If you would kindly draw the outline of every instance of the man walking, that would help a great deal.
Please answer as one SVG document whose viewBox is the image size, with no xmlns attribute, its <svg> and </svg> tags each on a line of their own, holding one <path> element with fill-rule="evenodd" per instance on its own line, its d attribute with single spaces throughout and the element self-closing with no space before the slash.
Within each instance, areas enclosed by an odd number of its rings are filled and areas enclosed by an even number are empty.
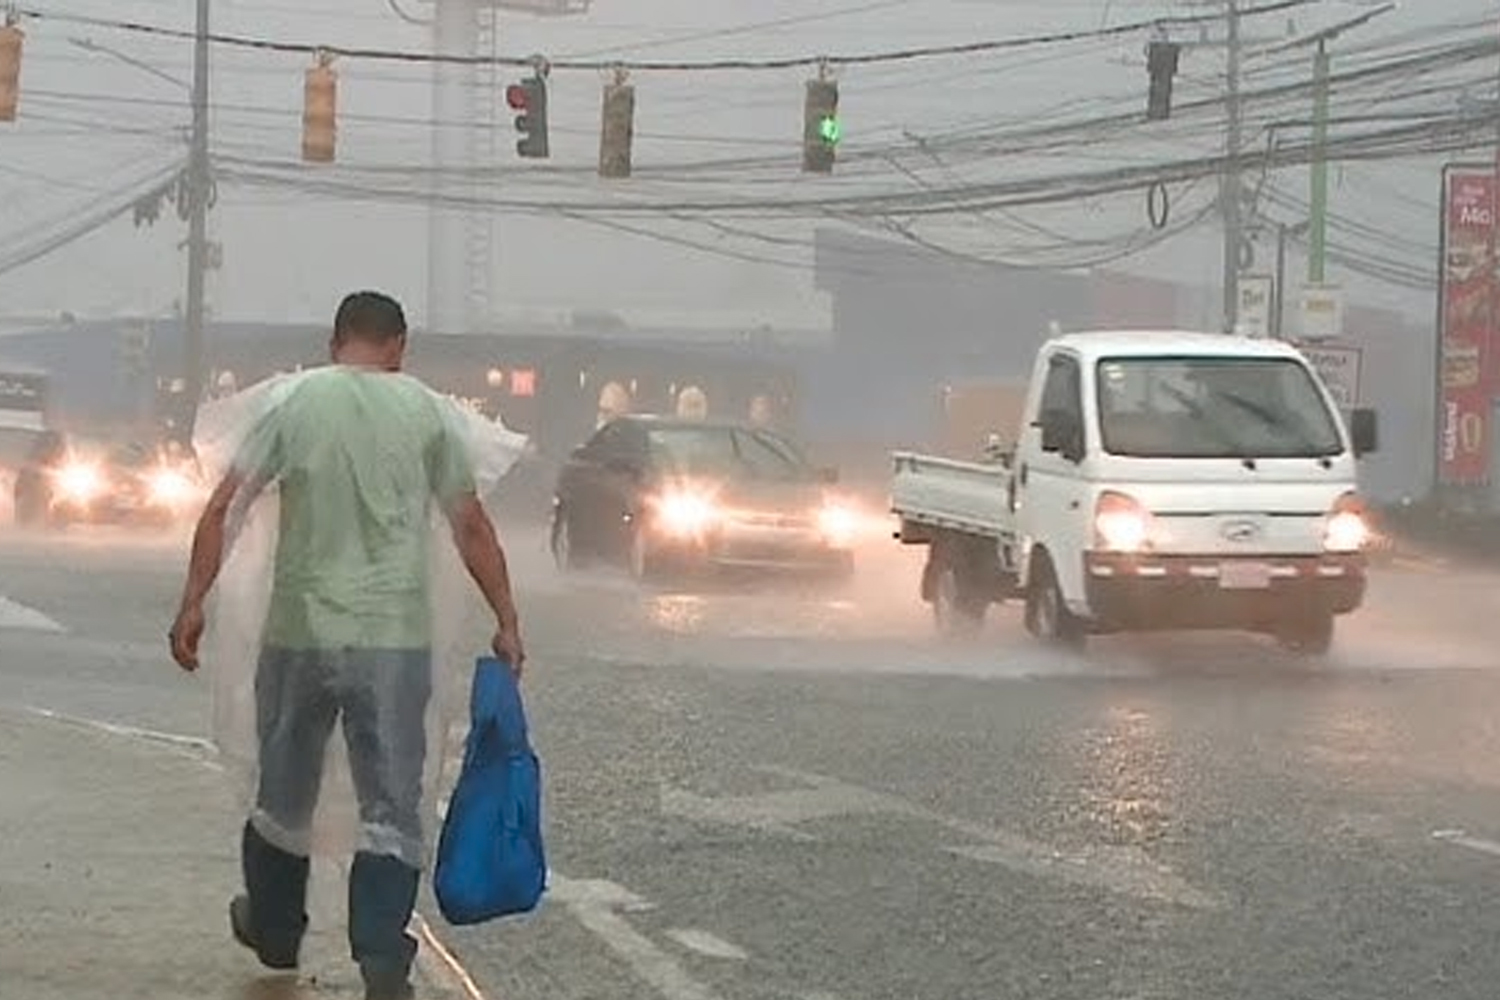
<svg viewBox="0 0 1500 1000">
<path fill-rule="evenodd" d="M 434 504 L 446 516 L 457 551 L 495 617 L 494 651 L 519 671 L 525 658 L 504 553 L 476 492 L 474 466 L 458 427 L 434 392 L 401 371 L 408 329 L 399 303 L 377 292 L 348 295 L 337 312 L 331 346 L 333 365 L 301 375 L 281 401 L 257 419 L 197 525 L 181 608 L 170 634 L 173 658 L 185 671 L 197 670 L 207 599 L 227 555 L 232 516 L 273 483 L 279 490 L 279 520 L 269 609 L 261 636 L 254 684 L 259 777 L 254 808 L 243 830 L 242 860 L 246 892 L 229 905 L 233 936 L 271 969 L 296 969 L 305 928 L 311 830 L 328 742 L 340 719 L 359 808 L 360 841 L 349 875 L 349 940 L 370 1000 L 409 999 L 416 942 L 408 933 L 423 862 L 422 783 L 427 752 L 425 718 L 433 687 L 433 622 L 429 576 L 430 522 Z"/>
</svg>

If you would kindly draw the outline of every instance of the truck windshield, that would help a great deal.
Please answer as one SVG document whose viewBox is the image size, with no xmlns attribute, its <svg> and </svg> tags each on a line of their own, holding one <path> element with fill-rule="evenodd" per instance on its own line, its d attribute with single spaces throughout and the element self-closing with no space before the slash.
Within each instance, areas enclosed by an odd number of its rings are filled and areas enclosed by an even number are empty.
<svg viewBox="0 0 1500 1000">
<path fill-rule="evenodd" d="M 1120 357 L 1100 360 L 1097 370 L 1097 390 L 1103 447 L 1107 453 L 1125 457 L 1324 458 L 1344 452 L 1338 425 L 1308 368 L 1293 359 L 1204 357 Z"/>
</svg>

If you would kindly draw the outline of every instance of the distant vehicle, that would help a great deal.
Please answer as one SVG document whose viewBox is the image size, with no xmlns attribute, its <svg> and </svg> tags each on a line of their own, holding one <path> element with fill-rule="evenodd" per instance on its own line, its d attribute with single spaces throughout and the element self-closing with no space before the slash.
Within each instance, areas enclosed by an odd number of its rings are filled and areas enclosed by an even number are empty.
<svg viewBox="0 0 1500 1000">
<path fill-rule="evenodd" d="M 76 523 L 107 523 L 167 527 L 183 522 L 204 498 L 203 484 L 190 459 L 169 455 L 141 445 L 111 446 L 89 442 L 58 431 L 36 432 L 27 456 L 16 472 L 13 489 L 16 522 L 23 527 L 64 527 Z"/>
<path fill-rule="evenodd" d="M 1092 634 L 1169 629 L 1241 629 L 1269 633 L 1290 649 L 1319 654 L 1330 648 L 1337 619 L 1363 603 L 1371 525 L 1356 490 L 1357 460 L 1377 447 L 1375 412 L 1358 409 L 1347 426 L 1329 389 L 1292 345 L 1222 335 L 1124 332 L 1064 335 L 1046 343 L 1037 358 L 1015 447 L 1000 462 L 979 463 L 906 453 L 895 454 L 892 503 L 903 543 L 929 547 L 920 590 L 944 630 L 970 631 L 981 622 L 990 604 L 1012 598 L 1024 602 L 1026 627 L 1044 642 L 1079 646 Z"/>
<path fill-rule="evenodd" d="M 680 418 L 629 416 L 611 420 L 575 451 L 562 469 L 555 492 L 550 544 L 559 566 L 567 571 L 598 561 L 623 567 L 639 580 L 669 573 L 738 566 L 807 571 L 840 579 L 853 573 L 857 516 L 829 492 L 837 473 L 813 467 L 790 441 L 771 431 L 747 425 Z"/>
</svg>

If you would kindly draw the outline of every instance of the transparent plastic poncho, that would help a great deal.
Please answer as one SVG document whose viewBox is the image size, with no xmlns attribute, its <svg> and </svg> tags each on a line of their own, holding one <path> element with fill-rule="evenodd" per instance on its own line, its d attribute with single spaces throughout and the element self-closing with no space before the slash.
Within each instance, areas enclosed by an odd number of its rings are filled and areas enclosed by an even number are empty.
<svg viewBox="0 0 1500 1000">
<path fill-rule="evenodd" d="M 207 625 L 200 656 L 212 685 L 212 735 L 237 805 L 254 818 L 259 779 L 255 681 L 271 594 L 279 521 L 278 495 L 274 482 L 254 497 L 238 497 L 231 510 L 220 574 L 206 604 Z M 434 506 L 430 523 L 428 591 L 432 607 L 432 694 L 427 710 L 422 816 L 426 841 L 419 856 L 403 859 L 425 867 L 429 863 L 439 799 L 467 711 L 466 701 L 472 664 L 493 636 L 494 621 L 461 561 L 445 518 Z M 302 856 L 343 857 L 370 846 L 371 836 L 362 828 L 344 742 L 336 729 L 327 744 L 319 803 L 308 830 L 256 829 L 282 849 Z M 198 417 L 193 443 L 210 481 L 218 482 L 228 471 L 243 441 L 257 422 L 283 403 L 314 370 L 270 378 L 231 396 L 204 405 Z M 466 444 L 481 499 L 492 498 L 500 481 L 523 453 L 527 439 L 433 391 L 441 412 Z"/>
</svg>

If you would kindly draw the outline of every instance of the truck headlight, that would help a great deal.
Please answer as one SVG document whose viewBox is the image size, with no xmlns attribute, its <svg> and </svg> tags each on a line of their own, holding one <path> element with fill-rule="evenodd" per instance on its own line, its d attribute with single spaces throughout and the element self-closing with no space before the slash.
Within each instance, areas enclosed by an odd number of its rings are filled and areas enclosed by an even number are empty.
<svg viewBox="0 0 1500 1000">
<path fill-rule="evenodd" d="M 1151 515 L 1136 499 L 1126 494 L 1105 490 L 1096 501 L 1094 522 L 1096 545 L 1106 551 L 1127 553 L 1138 552 L 1146 547 L 1150 537 Z"/>
<path fill-rule="evenodd" d="M 1340 497 L 1328 515 L 1324 531 L 1324 549 L 1333 553 L 1355 553 L 1363 550 L 1371 540 L 1371 533 L 1363 505 L 1356 494 L 1350 492 Z"/>
</svg>

